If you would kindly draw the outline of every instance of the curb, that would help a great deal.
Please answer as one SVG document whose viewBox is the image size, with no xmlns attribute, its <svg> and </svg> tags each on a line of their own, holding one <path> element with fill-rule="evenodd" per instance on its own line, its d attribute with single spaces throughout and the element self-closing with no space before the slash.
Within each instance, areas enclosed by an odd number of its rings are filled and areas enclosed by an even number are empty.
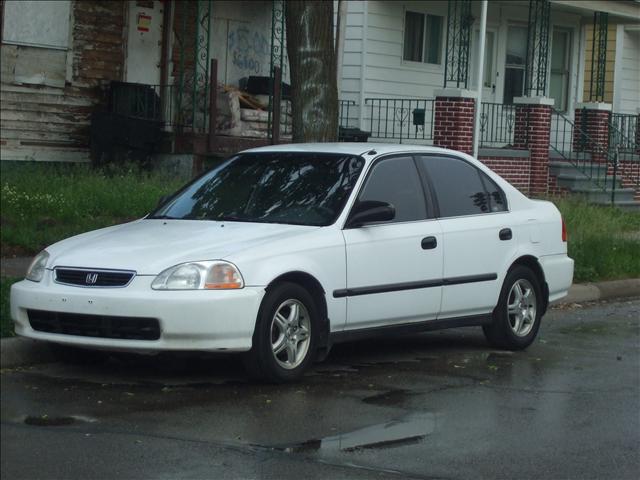
<svg viewBox="0 0 640 480">
<path fill-rule="evenodd" d="M 640 278 L 636 279 L 618 280 L 604 282 L 572 285 L 567 296 L 551 304 L 553 305 L 570 304 L 636 297 L 640 297 Z M 47 343 L 19 337 L 0 339 L 0 368 L 12 368 L 54 361 L 54 356 Z"/>
</svg>

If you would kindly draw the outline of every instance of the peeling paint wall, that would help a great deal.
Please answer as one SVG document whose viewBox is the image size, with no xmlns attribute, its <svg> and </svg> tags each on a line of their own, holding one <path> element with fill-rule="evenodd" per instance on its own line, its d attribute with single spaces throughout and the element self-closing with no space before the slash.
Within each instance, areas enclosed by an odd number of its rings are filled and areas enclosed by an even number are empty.
<svg viewBox="0 0 640 480">
<path fill-rule="evenodd" d="M 50 48 L 7 43 L 4 38 L 1 46 L 0 125 L 0 160 L 66 161 L 89 161 L 89 125 L 91 112 L 102 105 L 105 99 L 104 90 L 110 80 L 122 80 L 123 52 L 123 30 L 125 22 L 125 3 L 93 0 L 75 0 L 70 2 L 69 39 L 68 48 Z M 46 13 L 38 10 L 38 2 L 32 4 L 32 15 L 37 16 Z M 10 3 L 5 0 L 3 8 Z"/>
</svg>

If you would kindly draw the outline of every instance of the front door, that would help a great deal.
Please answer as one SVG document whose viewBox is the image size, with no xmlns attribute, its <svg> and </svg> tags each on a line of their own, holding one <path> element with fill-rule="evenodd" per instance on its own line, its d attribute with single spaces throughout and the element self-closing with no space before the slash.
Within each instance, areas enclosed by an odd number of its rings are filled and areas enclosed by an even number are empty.
<svg viewBox="0 0 640 480">
<path fill-rule="evenodd" d="M 440 309 L 443 253 L 442 236 L 438 221 L 429 218 L 424 192 L 414 160 L 410 155 L 383 159 L 376 162 L 370 170 L 358 197 L 359 202 L 370 200 L 387 202 L 395 207 L 396 217 L 392 221 L 343 230 L 346 247 L 347 275 L 347 320 L 346 329 L 367 328 L 435 319 Z"/>
<path fill-rule="evenodd" d="M 160 73 L 162 44 L 163 14 L 163 2 L 158 0 L 143 1 L 128 1 L 128 26 L 126 72 L 125 78 L 127 82 L 157 85 L 161 83 Z"/>
</svg>

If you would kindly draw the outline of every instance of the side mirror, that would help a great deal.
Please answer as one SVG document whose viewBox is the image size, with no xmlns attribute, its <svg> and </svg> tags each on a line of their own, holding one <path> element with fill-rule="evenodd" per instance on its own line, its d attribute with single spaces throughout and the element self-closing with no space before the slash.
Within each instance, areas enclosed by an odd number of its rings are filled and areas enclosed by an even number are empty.
<svg viewBox="0 0 640 480">
<path fill-rule="evenodd" d="M 390 204 L 386 202 L 376 201 L 364 201 L 356 204 L 345 227 L 348 228 L 355 228 L 370 224 L 383 222 L 395 219 L 395 208 Z"/>
</svg>

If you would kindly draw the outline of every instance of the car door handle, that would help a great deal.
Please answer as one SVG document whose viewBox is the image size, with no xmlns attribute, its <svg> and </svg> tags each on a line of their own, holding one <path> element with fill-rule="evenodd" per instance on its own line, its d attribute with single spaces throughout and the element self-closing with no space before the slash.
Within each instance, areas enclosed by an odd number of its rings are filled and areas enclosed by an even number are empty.
<svg viewBox="0 0 640 480">
<path fill-rule="evenodd" d="M 504 228 L 500 230 L 499 235 L 500 240 L 504 241 L 513 239 L 512 238 L 512 230 L 509 228 Z"/>
<path fill-rule="evenodd" d="M 430 236 L 422 239 L 421 244 L 423 250 L 432 249 L 436 248 L 437 244 L 437 240 L 436 237 Z"/>
</svg>

